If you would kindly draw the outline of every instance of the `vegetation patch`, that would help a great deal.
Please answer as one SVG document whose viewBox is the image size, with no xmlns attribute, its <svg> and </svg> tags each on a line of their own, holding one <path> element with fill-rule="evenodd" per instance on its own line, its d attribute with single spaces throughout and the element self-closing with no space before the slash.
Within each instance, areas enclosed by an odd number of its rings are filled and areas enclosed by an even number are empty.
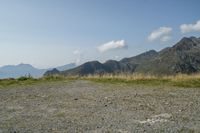
<svg viewBox="0 0 200 133">
<path fill-rule="evenodd" d="M 180 74 L 172 76 L 164 76 L 146 75 L 138 74 L 128 75 L 121 74 L 117 75 L 99 75 L 79 76 L 65 76 L 57 75 L 49 76 L 45 76 L 41 78 L 37 78 L 29 77 L 24 76 L 16 79 L 11 78 L 9 79 L 1 79 L 0 82 L 0 88 L 3 88 L 8 86 L 27 85 L 32 85 L 38 83 L 42 83 L 57 82 L 61 81 L 62 82 L 66 82 L 76 80 L 88 80 L 96 82 L 107 83 L 117 84 L 120 83 L 140 85 L 155 86 L 172 86 L 179 87 L 196 88 L 200 88 L 200 74 L 194 74 L 190 75 Z"/>
<path fill-rule="evenodd" d="M 125 83 L 141 85 L 149 85 L 153 86 L 157 85 L 162 86 L 170 86 L 181 87 L 196 88 L 200 88 L 200 74 L 184 75 L 186 74 L 179 74 L 172 76 L 159 76 L 149 75 L 136 74 L 132 75 L 93 75 L 82 77 L 82 79 L 90 80 L 92 81 L 106 83 Z"/>
<path fill-rule="evenodd" d="M 5 79 L 1 79 L 0 82 L 0 88 L 11 87 L 19 86 L 26 85 L 24 86 L 38 84 L 43 83 L 47 83 L 62 82 L 67 82 L 77 79 L 76 77 L 72 77 L 56 76 L 47 76 L 40 78 L 35 78 L 28 76 L 23 76 L 15 79 L 13 78 Z"/>
</svg>

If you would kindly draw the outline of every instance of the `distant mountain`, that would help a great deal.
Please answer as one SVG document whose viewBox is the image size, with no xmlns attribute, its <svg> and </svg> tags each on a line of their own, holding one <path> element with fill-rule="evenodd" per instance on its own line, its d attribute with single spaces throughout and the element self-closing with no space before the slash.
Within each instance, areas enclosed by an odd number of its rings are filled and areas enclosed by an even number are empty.
<svg viewBox="0 0 200 133">
<path fill-rule="evenodd" d="M 69 63 L 71 64 L 67 64 L 62 66 L 56 67 L 57 70 L 62 71 L 74 68 L 75 66 L 76 68 L 76 64 L 74 63 Z"/>
<path fill-rule="evenodd" d="M 185 37 L 182 39 L 172 47 L 169 47 L 157 52 L 155 50 L 151 50 L 136 56 L 129 58 L 125 58 L 119 61 L 111 60 L 106 61 L 105 63 L 101 63 L 97 61 L 95 61 L 87 62 L 75 68 L 69 70 L 63 71 L 57 71 L 56 74 L 67 75 L 82 75 L 80 76 L 92 74 L 115 73 L 141 73 L 150 74 L 167 75 L 171 75 L 179 73 L 184 73 L 188 74 L 198 72 L 200 72 L 200 38 L 193 37 L 187 38 Z"/>
<path fill-rule="evenodd" d="M 1 67 L 0 68 L 0 78 L 16 78 L 22 76 L 28 75 L 29 74 L 34 77 L 41 77 L 46 70 L 47 69 L 39 69 L 35 68 L 32 66 L 28 64 L 20 64 L 18 65 L 9 65 Z"/>
<path fill-rule="evenodd" d="M 7 78 L 17 78 L 22 76 L 29 75 L 29 74 L 34 77 L 39 78 L 37 77 L 42 77 L 45 72 L 49 70 L 51 70 L 51 68 L 49 69 L 39 69 L 35 68 L 29 64 L 24 64 L 22 63 L 18 65 L 8 65 L 1 67 L 0 68 L 0 79 Z M 70 64 L 69 64 L 62 66 L 57 67 L 58 70 L 62 71 L 67 70 L 76 66 L 74 65 L 76 64 L 72 63 Z"/>
<path fill-rule="evenodd" d="M 51 70 L 47 70 L 44 74 L 44 76 L 55 75 L 60 73 L 61 72 L 57 69 L 55 68 Z"/>
<path fill-rule="evenodd" d="M 144 53 L 134 57 L 129 58 L 125 58 L 120 61 L 110 60 L 109 60 L 104 63 L 103 64 L 97 61 L 95 61 L 84 63 L 84 64 L 73 69 L 67 70 L 69 71 L 64 71 L 60 72 L 60 74 L 67 75 L 82 75 L 80 76 L 91 74 L 95 74 L 112 73 L 133 73 L 137 67 L 139 65 L 145 61 L 155 57 L 158 53 L 156 51 L 152 50 L 151 50 Z"/>
</svg>

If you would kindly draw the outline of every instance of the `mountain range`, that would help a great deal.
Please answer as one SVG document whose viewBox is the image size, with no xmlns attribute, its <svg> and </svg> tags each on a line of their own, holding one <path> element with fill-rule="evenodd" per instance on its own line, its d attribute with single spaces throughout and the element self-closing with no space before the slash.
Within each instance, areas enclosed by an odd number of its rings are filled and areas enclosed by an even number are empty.
<svg viewBox="0 0 200 133">
<path fill-rule="evenodd" d="M 36 68 L 29 64 L 24 64 L 22 63 L 18 65 L 8 65 L 0 67 L 0 79 L 7 78 L 17 78 L 22 76 L 29 75 L 29 74 L 34 77 L 36 78 L 41 77 L 42 77 L 45 72 L 52 69 L 53 68 L 45 69 L 40 69 Z M 72 64 L 67 64 L 63 66 L 60 66 L 55 69 L 58 69 L 60 71 L 62 71 L 70 69 L 75 67 L 76 66 L 75 63 L 70 63 Z"/>
<path fill-rule="evenodd" d="M 83 76 L 87 75 L 111 73 L 111 74 L 124 73 L 132 74 L 133 73 L 143 73 L 147 74 L 164 75 L 173 75 L 179 73 L 189 74 L 193 73 L 200 72 L 200 38 L 192 37 L 184 37 L 177 43 L 173 46 L 172 47 L 168 47 L 160 51 L 151 50 L 136 56 L 129 58 L 125 58 L 119 61 L 111 60 L 106 61 L 105 63 L 101 63 L 97 61 L 95 61 L 87 62 L 77 67 L 68 70 L 62 71 L 55 69 L 53 71 L 49 71 L 44 74 L 44 75 L 48 75 L 57 74 L 68 76 L 69 75 L 78 75 Z"/>
</svg>

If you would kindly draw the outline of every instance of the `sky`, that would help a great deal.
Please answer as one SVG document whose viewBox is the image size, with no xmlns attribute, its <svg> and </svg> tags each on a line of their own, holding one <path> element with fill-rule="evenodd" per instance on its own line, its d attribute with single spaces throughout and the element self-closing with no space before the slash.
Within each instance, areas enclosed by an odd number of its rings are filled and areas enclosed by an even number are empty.
<svg viewBox="0 0 200 133">
<path fill-rule="evenodd" d="M 45 68 L 54 67 L 74 62 L 79 65 L 87 61 L 96 60 L 103 62 L 110 59 L 120 60 L 125 57 L 130 57 L 152 49 L 159 51 L 164 48 L 172 46 L 183 37 L 188 37 L 193 36 L 200 37 L 200 0 L 0 0 L 0 66 L 7 65 L 12 65 L 22 63 L 30 64 L 38 68 Z"/>
</svg>

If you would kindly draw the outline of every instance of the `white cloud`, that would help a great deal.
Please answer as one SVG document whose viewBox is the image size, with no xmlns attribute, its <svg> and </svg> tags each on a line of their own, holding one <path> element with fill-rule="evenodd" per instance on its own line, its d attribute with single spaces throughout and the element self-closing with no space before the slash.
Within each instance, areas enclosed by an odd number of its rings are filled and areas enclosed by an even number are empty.
<svg viewBox="0 0 200 133">
<path fill-rule="evenodd" d="M 195 23 L 197 24 L 182 24 L 180 27 L 180 29 L 182 33 L 195 32 L 200 32 L 200 20 Z"/>
<path fill-rule="evenodd" d="M 76 57 L 76 62 L 75 60 L 76 65 L 79 65 L 81 60 L 81 54 L 80 50 L 76 50 L 74 51 L 73 52 L 73 53 Z"/>
<path fill-rule="evenodd" d="M 172 28 L 170 27 L 162 27 L 158 28 L 157 30 L 155 30 L 152 32 L 151 33 L 148 37 L 148 41 L 153 41 L 158 40 L 163 42 L 167 41 L 171 38 L 170 35 L 172 31 Z"/>
<path fill-rule="evenodd" d="M 98 52 L 102 52 L 101 53 L 108 51 L 108 50 L 119 49 L 126 48 L 127 46 L 124 40 L 119 40 L 117 41 L 113 41 L 103 44 L 96 48 L 100 51 Z"/>
</svg>

